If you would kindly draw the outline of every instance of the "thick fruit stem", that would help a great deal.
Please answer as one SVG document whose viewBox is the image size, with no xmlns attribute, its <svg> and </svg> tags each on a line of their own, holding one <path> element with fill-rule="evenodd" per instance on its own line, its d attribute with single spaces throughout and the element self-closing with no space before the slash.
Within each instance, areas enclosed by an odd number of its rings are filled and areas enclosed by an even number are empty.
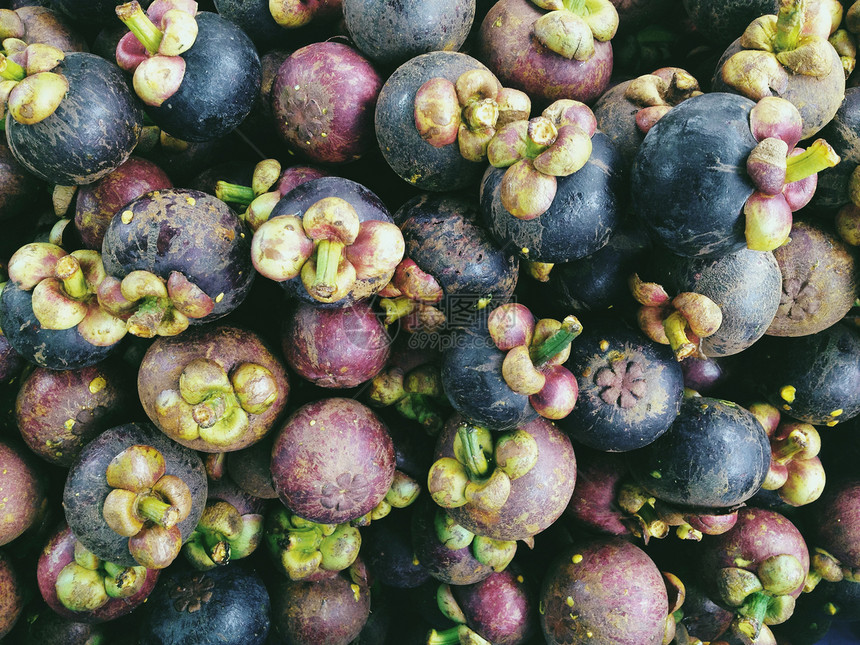
<svg viewBox="0 0 860 645">
<path fill-rule="evenodd" d="M 575 316 L 571 315 L 563 319 L 561 328 L 540 344 L 531 348 L 530 351 L 532 361 L 537 370 L 545 366 L 547 362 L 567 347 L 581 333 L 583 328 L 579 320 Z"/>
<path fill-rule="evenodd" d="M 151 495 L 142 495 L 138 500 L 136 506 L 136 511 L 139 516 L 155 523 L 165 528 L 170 528 L 176 524 L 180 519 L 179 509 L 172 505 L 165 502 L 158 497 L 150 494 Z"/>
<path fill-rule="evenodd" d="M 317 248 L 316 263 L 316 276 L 313 283 L 313 290 L 320 293 L 331 294 L 337 289 L 337 279 L 338 269 L 343 252 L 344 244 L 341 242 L 333 240 L 321 240 Z"/>
<path fill-rule="evenodd" d="M 150 54 L 154 55 L 158 53 L 159 47 L 164 34 L 149 18 L 143 10 L 139 3 L 135 0 L 116 7 L 116 15 L 129 29 L 146 49 Z"/>
<path fill-rule="evenodd" d="M 805 4 L 805 0 L 780 0 L 777 21 L 776 33 L 773 41 L 773 45 L 776 52 L 790 51 L 796 49 L 803 25 Z"/>
<path fill-rule="evenodd" d="M 458 432 L 466 458 L 466 463 L 464 464 L 471 475 L 479 478 L 486 476 L 489 470 L 489 464 L 480 444 L 478 430 L 475 426 L 464 424 L 458 429 Z"/>
<path fill-rule="evenodd" d="M 839 163 L 840 157 L 832 147 L 823 139 L 818 139 L 802 153 L 786 158 L 786 184 L 804 179 L 825 169 L 830 168 Z"/>
<path fill-rule="evenodd" d="M 219 180 L 216 184 L 216 197 L 222 201 L 233 203 L 248 207 L 257 196 L 251 187 L 234 184 Z"/>
<path fill-rule="evenodd" d="M 749 597 L 741 610 L 742 615 L 738 617 L 738 629 L 745 635 L 754 641 L 759 635 L 771 601 L 771 597 L 764 593 L 760 592 L 756 592 Z"/>
</svg>

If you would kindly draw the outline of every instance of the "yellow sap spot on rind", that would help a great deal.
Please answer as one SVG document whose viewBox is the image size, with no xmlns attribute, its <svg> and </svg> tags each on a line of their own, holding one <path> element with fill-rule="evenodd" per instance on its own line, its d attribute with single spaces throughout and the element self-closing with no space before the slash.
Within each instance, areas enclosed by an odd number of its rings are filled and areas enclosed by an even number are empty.
<svg viewBox="0 0 860 645">
<path fill-rule="evenodd" d="M 224 295 L 223 291 L 222 293 L 220 293 L 216 296 L 215 301 L 216 303 L 220 303 L 223 299 Z"/>
<path fill-rule="evenodd" d="M 584 557 L 580 554 L 576 554 L 572 556 L 571 560 L 573 564 L 577 564 L 581 562 L 583 558 Z"/>
<path fill-rule="evenodd" d="M 76 423 L 74 419 L 67 419 L 64 424 L 64 426 L 67 431 L 71 431 L 75 424 Z"/>
<path fill-rule="evenodd" d="M 836 420 L 833 420 L 826 422 L 826 424 L 828 427 L 832 427 L 838 424 L 838 421 Z"/>
<path fill-rule="evenodd" d="M 316 421 L 314 420 L 310 420 L 309 423 L 310 426 L 312 426 L 316 425 Z"/>
<path fill-rule="evenodd" d="M 844 410 L 842 409 L 837 409 L 830 412 L 830 416 L 834 417 L 838 417 L 842 414 Z"/>
<path fill-rule="evenodd" d="M 361 589 L 358 584 L 353 583 L 350 587 L 353 592 L 354 598 L 356 602 L 360 600 L 360 593 Z"/>
<path fill-rule="evenodd" d="M 780 388 L 779 393 L 781 398 L 788 403 L 793 403 L 795 399 L 796 393 L 796 388 L 791 385 L 787 385 Z"/>
<path fill-rule="evenodd" d="M 519 583 L 523 583 L 524 581 L 524 579 L 522 575 L 518 575 L 516 578 L 517 582 Z"/>
<path fill-rule="evenodd" d="M 95 394 L 102 390 L 106 385 L 106 381 L 103 377 L 99 376 L 94 379 L 89 383 L 88 388 L 91 394 Z"/>
<path fill-rule="evenodd" d="M 190 206 L 194 206 L 196 203 L 196 199 L 190 196 L 186 196 L 185 200 Z"/>
<path fill-rule="evenodd" d="M 132 210 L 127 210 L 122 212 L 121 216 L 121 220 L 123 224 L 128 224 L 134 219 L 134 214 Z"/>
<path fill-rule="evenodd" d="M 609 346 L 609 342 L 606 340 L 601 340 L 599 344 L 599 347 L 601 351 L 605 351 L 607 350 Z"/>
<path fill-rule="evenodd" d="M 574 604 L 574 599 L 570 596 L 568 596 L 565 601 L 566 603 L 569 607 L 573 607 L 575 603 Z"/>
</svg>

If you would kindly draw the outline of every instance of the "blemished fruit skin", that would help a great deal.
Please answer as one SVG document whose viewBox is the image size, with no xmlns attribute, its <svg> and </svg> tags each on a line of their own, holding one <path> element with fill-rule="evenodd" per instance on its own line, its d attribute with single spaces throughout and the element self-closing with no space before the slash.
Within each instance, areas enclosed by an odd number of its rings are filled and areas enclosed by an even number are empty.
<svg viewBox="0 0 860 645">
<path fill-rule="evenodd" d="M 742 503 L 754 495 L 761 487 L 768 472 L 771 456 L 770 444 L 764 429 L 752 413 L 735 403 L 706 397 L 690 397 L 682 402 L 680 413 L 670 428 L 658 439 L 644 448 L 628 453 L 630 469 L 635 480 L 650 494 L 668 503 L 688 507 L 719 509 L 732 507 Z"/>
<path fill-rule="evenodd" d="M 6 138 L 11 152 L 24 167 L 38 177 L 52 184 L 65 185 L 83 185 L 95 181 L 111 172 L 126 160 L 139 140 L 143 126 L 143 113 L 136 98 L 128 87 L 121 71 L 116 65 L 94 54 L 71 51 L 60 64 L 60 72 L 69 80 L 69 91 L 55 112 L 40 122 L 30 125 L 18 123 L 9 113 L 6 117 Z"/>
<path fill-rule="evenodd" d="M 598 538 L 575 542 L 558 554 L 544 578 L 540 595 L 541 607 L 540 624 L 549 645 L 617 645 L 661 645 L 664 635 L 668 610 L 667 592 L 658 568 L 645 552 L 637 546 L 620 538 Z"/>
</svg>

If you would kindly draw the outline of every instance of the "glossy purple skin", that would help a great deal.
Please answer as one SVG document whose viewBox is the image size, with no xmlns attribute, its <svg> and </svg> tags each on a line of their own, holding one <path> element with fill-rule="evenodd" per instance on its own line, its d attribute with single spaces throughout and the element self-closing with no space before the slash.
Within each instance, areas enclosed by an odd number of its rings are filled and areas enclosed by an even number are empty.
<svg viewBox="0 0 860 645">
<path fill-rule="evenodd" d="M 0 500 L 2 515 L 0 515 L 0 546 L 11 542 L 36 523 L 47 506 L 46 478 L 39 468 L 36 459 L 26 448 L 3 439 L 0 443 Z"/>
<path fill-rule="evenodd" d="M 642 549 L 619 538 L 599 538 L 575 542 L 562 551 L 550 566 L 542 584 L 540 604 L 544 611 L 539 615 L 547 645 L 563 645 L 586 643 L 593 645 L 661 645 L 664 635 L 668 610 L 667 592 L 660 572 L 654 563 Z M 568 598 L 572 599 L 575 611 L 571 611 Z"/>
<path fill-rule="evenodd" d="M 732 529 L 718 536 L 710 536 L 708 540 L 702 542 L 699 552 L 699 570 L 705 590 L 715 600 L 719 598 L 719 593 L 716 587 L 717 573 L 722 568 L 739 566 L 750 571 L 755 572 L 762 561 L 771 556 L 785 554 L 794 555 L 800 562 L 806 572 L 809 567 L 809 553 L 805 540 L 793 523 L 783 515 L 774 511 L 752 507 L 747 507 L 738 511 L 738 518 Z M 802 583 L 789 594 L 796 598 L 803 591 Z M 748 565 L 739 565 L 740 560 L 752 562 Z"/>
<path fill-rule="evenodd" d="M 820 498 L 810 506 L 811 516 L 809 526 L 813 528 L 810 546 L 823 548 L 836 558 L 844 566 L 854 568 L 860 567 L 860 480 L 853 479 L 843 482 L 829 484 Z"/>
<path fill-rule="evenodd" d="M 533 36 L 533 22 L 546 13 L 528 0 L 500 0 L 488 12 L 480 27 L 477 57 L 496 75 L 503 86 L 519 89 L 527 93 L 534 101 L 547 103 L 564 98 L 591 104 L 605 91 L 609 83 L 613 65 L 612 43 L 595 41 L 595 53 L 586 61 L 567 59 L 544 47 Z"/>
<path fill-rule="evenodd" d="M 474 533 L 499 540 L 521 540 L 533 536 L 547 528 L 559 518 L 571 499 L 576 479 L 576 460 L 570 439 L 548 420 L 542 417 L 541 416 L 518 427 L 531 434 L 537 443 L 539 456 L 536 464 L 528 473 L 512 481 L 510 494 L 505 504 L 497 511 L 480 510 L 469 504 L 448 510 L 449 514 L 460 524 Z M 446 424 L 438 436 L 434 458 L 454 457 L 453 445 L 462 416 L 454 415 Z"/>
<path fill-rule="evenodd" d="M 234 310 L 245 299 L 255 275 L 250 256 L 251 237 L 238 217 L 225 203 L 203 192 L 186 189 L 165 189 L 148 192 L 125 206 L 121 213 L 131 212 L 131 218 L 126 224 L 121 216 L 113 218 L 106 232 L 102 249 L 102 259 L 107 273 L 120 279 L 133 270 L 149 271 L 167 279 L 172 271 L 178 271 L 205 292 L 215 303 L 212 312 L 205 317 L 191 320 L 191 324 L 199 324 L 217 319 Z"/>
<path fill-rule="evenodd" d="M 588 529 L 599 533 L 617 536 L 631 535 L 631 532 L 622 520 L 625 514 L 616 503 L 617 492 L 622 479 L 626 474 L 626 462 L 621 454 L 602 452 L 578 446 L 577 451 L 579 457 L 576 484 L 570 501 L 563 515 Z"/>
<path fill-rule="evenodd" d="M 393 481 L 395 466 L 393 442 L 385 426 L 371 409 L 356 400 L 343 398 L 325 398 L 302 406 L 288 418 L 275 437 L 272 453 L 272 477 L 281 501 L 297 515 L 314 522 L 336 524 L 346 522 L 367 514 L 384 498 Z"/>
<path fill-rule="evenodd" d="M 40 367 L 31 372 L 22 382 L 16 400 L 16 421 L 23 438 L 33 452 L 51 463 L 66 467 L 70 467 L 85 444 L 103 431 L 129 418 L 131 400 L 126 376 L 112 364 L 100 363 L 96 365 L 73 370 L 58 371 Z"/>
<path fill-rule="evenodd" d="M 55 586 L 56 580 L 65 566 L 74 561 L 74 551 L 77 540 L 67 525 L 63 524 L 51 537 L 40 554 L 37 567 L 37 575 L 39 591 L 47 604 L 59 615 L 77 622 L 93 624 L 109 621 L 129 613 L 144 602 L 156 584 L 161 571 L 155 570 L 147 570 L 146 579 L 142 587 L 138 592 L 127 598 L 113 598 L 96 610 L 82 612 L 70 610 L 63 605 L 58 596 Z"/>
<path fill-rule="evenodd" d="M 414 511 L 410 508 L 402 510 L 396 509 L 384 519 L 371 521 L 370 525 L 361 529 L 361 555 L 373 579 L 378 580 L 387 586 L 399 589 L 410 589 L 418 587 L 431 579 L 430 574 L 419 557 L 414 553 L 412 536 L 411 513 Z"/>
<path fill-rule="evenodd" d="M 436 534 L 434 523 L 436 512 L 444 512 L 428 498 L 418 501 L 412 515 L 412 545 L 417 559 L 433 578 L 443 583 L 455 585 L 464 585 L 476 583 L 493 573 L 492 568 L 479 562 L 473 556 L 471 546 L 458 549 L 451 549 L 439 540 Z"/>
<path fill-rule="evenodd" d="M 76 198 L 74 221 L 85 247 L 89 249 L 101 250 L 104 236 L 111 219 L 124 205 L 151 190 L 172 188 L 173 184 L 165 172 L 153 162 L 137 157 L 132 156 L 110 173 L 96 182 L 81 187 L 78 191 Z"/>
<path fill-rule="evenodd" d="M 223 501 L 232 505 L 241 515 L 254 514 L 262 514 L 266 505 L 266 501 L 264 499 L 251 495 L 242 489 L 228 477 L 223 477 L 219 480 L 215 481 L 209 480 L 207 501 Z"/>
<path fill-rule="evenodd" d="M 370 150 L 375 142 L 373 124 L 376 100 L 384 80 L 367 58 L 354 48 L 341 42 L 325 41 L 305 46 L 292 53 L 279 68 L 271 90 L 272 111 L 280 135 L 292 151 L 305 155 L 314 162 L 343 163 L 357 160 Z"/>
<path fill-rule="evenodd" d="M 535 598 L 524 575 L 507 568 L 501 572 L 494 572 L 484 580 L 473 584 L 458 586 L 452 588 L 456 600 L 466 617 L 468 626 L 494 645 L 518 645 L 527 641 L 537 627 Z"/>
<path fill-rule="evenodd" d="M 391 341 L 383 324 L 366 299 L 346 307 L 327 309 L 300 302 L 285 321 L 281 342 L 285 358 L 289 366 L 302 377 L 318 386 L 326 388 L 345 388 L 354 387 L 371 379 L 384 367 L 389 358 Z"/>
<path fill-rule="evenodd" d="M 717 359 L 711 358 L 703 358 L 689 357 L 681 362 L 681 366 L 684 376 L 684 386 L 701 394 L 706 395 L 725 380 L 725 374 L 722 367 Z"/>
</svg>

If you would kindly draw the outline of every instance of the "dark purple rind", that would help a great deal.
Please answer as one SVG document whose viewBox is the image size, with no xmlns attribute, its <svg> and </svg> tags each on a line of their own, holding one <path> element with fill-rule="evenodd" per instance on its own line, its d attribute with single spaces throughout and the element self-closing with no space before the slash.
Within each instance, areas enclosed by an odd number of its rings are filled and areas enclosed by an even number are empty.
<svg viewBox="0 0 860 645">
<path fill-rule="evenodd" d="M 104 501 L 111 489 L 107 483 L 105 473 L 107 466 L 116 455 L 132 445 L 149 445 L 160 451 L 165 460 L 166 474 L 177 476 L 187 484 L 191 492 L 192 506 L 189 515 L 176 525 L 180 530 L 183 542 L 187 540 L 199 521 L 205 507 L 208 485 L 205 469 L 197 453 L 174 442 L 149 423 L 130 423 L 107 430 L 86 445 L 68 473 L 63 494 L 63 504 L 66 520 L 75 536 L 84 546 L 98 557 L 122 566 L 135 566 L 137 563 L 128 551 L 128 538 L 120 536 L 107 526 L 102 515 Z"/>
<path fill-rule="evenodd" d="M 357 637 L 370 615 L 370 591 L 366 585 L 353 583 L 344 573 L 318 582 L 280 580 L 272 588 L 272 626 L 283 642 L 292 645 L 317 645 L 321 643 L 348 644 Z"/>
<path fill-rule="evenodd" d="M 57 70 L 69 81 L 69 90 L 54 113 L 38 123 L 29 126 L 19 123 L 9 113 L 6 118 L 6 136 L 10 150 L 21 165 L 41 179 L 56 185 L 79 185 L 91 183 L 110 173 L 128 158 L 139 138 L 143 128 L 142 113 L 139 104 L 127 85 L 120 69 L 115 64 L 93 54 L 76 52 L 67 54 Z"/>
<path fill-rule="evenodd" d="M 102 260 L 108 274 L 121 279 L 133 270 L 149 271 L 165 279 L 174 271 L 180 272 L 215 301 L 213 311 L 203 318 L 191 319 L 193 325 L 215 320 L 231 312 L 242 303 L 250 288 L 255 274 L 250 256 L 251 236 L 235 213 L 223 202 L 208 194 L 194 190 L 173 188 L 149 192 L 127 204 L 121 211 L 133 214 L 127 224 L 121 216 L 113 218 L 106 232 L 102 248 Z"/>
</svg>

